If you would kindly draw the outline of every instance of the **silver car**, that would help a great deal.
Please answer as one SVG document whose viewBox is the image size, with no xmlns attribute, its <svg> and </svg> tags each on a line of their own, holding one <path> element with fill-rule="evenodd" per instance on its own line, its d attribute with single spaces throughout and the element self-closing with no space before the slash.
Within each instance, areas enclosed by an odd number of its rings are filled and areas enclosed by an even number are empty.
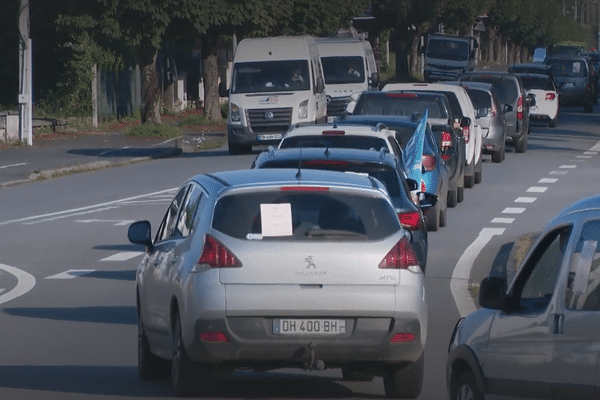
<svg viewBox="0 0 600 400">
<path fill-rule="evenodd" d="M 490 276 L 482 281 L 479 291 L 479 300 L 482 308 L 458 322 L 451 339 L 447 367 L 447 383 L 451 400 L 482 400 L 486 394 L 551 399 L 599 399 L 600 388 L 600 292 L 600 194 L 579 201 L 561 211 L 542 231 L 520 265 L 511 284 L 507 286 L 505 278 Z"/>
<path fill-rule="evenodd" d="M 152 241 L 149 221 L 136 222 L 129 227 L 128 237 L 132 243 L 145 245 L 147 252 L 136 273 L 138 328 L 138 370 L 142 379 L 171 377 L 176 395 L 210 394 L 211 375 L 232 372 L 237 369 L 267 370 L 287 367 L 308 369 L 341 368 L 344 378 L 350 380 L 369 380 L 376 376 L 383 377 L 386 394 L 391 397 L 416 398 L 420 394 L 423 376 L 423 357 L 427 328 L 427 312 L 423 274 L 410 243 L 410 233 L 401 227 L 388 193 L 380 181 L 368 176 L 338 172 L 295 168 L 234 171 L 195 176 L 184 183 L 175 196 Z"/>
</svg>

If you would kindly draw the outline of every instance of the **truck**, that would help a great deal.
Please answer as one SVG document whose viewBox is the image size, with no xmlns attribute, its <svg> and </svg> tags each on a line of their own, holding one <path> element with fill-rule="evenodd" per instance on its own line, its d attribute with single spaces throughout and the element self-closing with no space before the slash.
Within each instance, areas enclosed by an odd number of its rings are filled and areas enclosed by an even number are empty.
<svg viewBox="0 0 600 400">
<path fill-rule="evenodd" d="M 474 70 L 477 66 L 477 55 L 478 43 L 475 37 L 469 36 L 458 36 L 435 33 L 427 36 L 426 44 L 422 49 L 422 53 L 424 57 L 424 66 L 423 73 L 425 82 L 448 81 L 456 79 L 459 74 L 465 72 Z"/>
<path fill-rule="evenodd" d="M 284 36 L 261 38 L 248 38 L 240 41 L 235 51 L 230 88 L 224 88 L 222 83 L 219 89 L 221 97 L 229 97 L 227 129 L 229 150 L 229 154 L 241 154 L 251 152 L 253 146 L 278 145 L 283 135 L 291 126 L 307 124 L 322 123 L 326 121 L 327 104 L 322 64 L 314 36 Z"/>
<path fill-rule="evenodd" d="M 332 122 L 344 113 L 351 100 L 352 94 L 370 90 L 378 90 L 379 80 L 379 75 L 372 47 L 368 40 L 352 38 L 335 38 L 317 38 L 316 40 L 324 71 L 325 85 L 325 90 L 327 97 L 327 114 L 328 122 Z"/>
</svg>

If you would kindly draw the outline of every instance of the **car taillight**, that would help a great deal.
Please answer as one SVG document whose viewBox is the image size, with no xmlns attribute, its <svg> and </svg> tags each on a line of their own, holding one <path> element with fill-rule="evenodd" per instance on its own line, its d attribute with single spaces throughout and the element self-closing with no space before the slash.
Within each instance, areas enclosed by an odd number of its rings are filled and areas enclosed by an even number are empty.
<svg viewBox="0 0 600 400">
<path fill-rule="evenodd" d="M 466 126 L 462 128 L 462 132 L 465 142 L 465 143 L 469 143 L 470 137 L 470 130 L 469 126 Z"/>
<path fill-rule="evenodd" d="M 522 96 L 518 98 L 517 107 L 517 119 L 521 120 L 524 118 L 523 105 L 523 96 Z"/>
<path fill-rule="evenodd" d="M 286 186 L 280 188 L 280 191 L 285 192 L 289 191 L 310 192 L 324 192 L 329 191 L 329 187 L 311 186 Z"/>
<path fill-rule="evenodd" d="M 304 164 L 311 167 L 347 167 L 351 164 L 347 161 L 339 160 L 310 160 L 302 163 Z"/>
<path fill-rule="evenodd" d="M 416 211 L 412 211 L 408 212 L 398 213 L 398 217 L 402 226 L 403 227 L 412 231 L 420 230 L 421 224 L 421 214 Z"/>
<path fill-rule="evenodd" d="M 450 133 L 446 131 L 442 131 L 441 140 L 441 144 L 442 150 L 446 150 L 445 149 L 452 146 L 452 137 Z"/>
<path fill-rule="evenodd" d="M 205 264 L 212 268 L 220 268 L 241 267 L 242 265 L 235 255 L 220 242 L 210 235 L 206 235 L 204 248 L 201 256 L 197 264 Z"/>
<path fill-rule="evenodd" d="M 407 343 L 414 342 L 415 340 L 415 335 L 412 333 L 407 333 L 402 332 L 392 335 L 394 336 L 390 339 L 390 343 Z"/>
<path fill-rule="evenodd" d="M 556 96 L 555 93 L 546 93 L 545 98 L 545 100 L 554 100 Z"/>
<path fill-rule="evenodd" d="M 496 106 L 494 102 L 492 102 L 490 114 L 493 118 L 494 117 L 497 115 L 497 110 Z"/>
<path fill-rule="evenodd" d="M 426 192 L 427 190 L 427 188 L 425 182 L 422 180 L 421 179 L 420 190 L 422 192 Z"/>
<path fill-rule="evenodd" d="M 340 136 L 345 135 L 345 131 L 341 130 L 324 130 L 323 132 L 322 130 L 322 135 L 327 135 Z"/>
<path fill-rule="evenodd" d="M 423 168 L 426 171 L 432 171 L 435 169 L 436 165 L 436 160 L 435 156 L 426 154 L 423 154 L 422 158 L 422 162 Z"/>
<path fill-rule="evenodd" d="M 230 341 L 226 334 L 222 332 L 216 331 L 217 332 L 208 331 L 206 332 L 202 332 L 200 333 L 200 337 L 201 341 L 205 342 L 214 343 L 223 343 L 230 342 Z"/>
<path fill-rule="evenodd" d="M 379 266 L 380 269 L 407 269 L 411 266 L 419 266 L 414 250 L 406 237 L 402 237 L 398 243 L 391 249 L 380 263 Z"/>
</svg>

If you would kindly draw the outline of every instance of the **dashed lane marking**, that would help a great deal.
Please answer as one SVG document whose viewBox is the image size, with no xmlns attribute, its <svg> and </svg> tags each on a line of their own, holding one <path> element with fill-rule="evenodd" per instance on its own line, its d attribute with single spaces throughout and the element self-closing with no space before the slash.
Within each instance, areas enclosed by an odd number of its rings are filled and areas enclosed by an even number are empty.
<svg viewBox="0 0 600 400">
<path fill-rule="evenodd" d="M 17 283 L 15 287 L 11 290 L 7 292 L 0 295 L 0 305 L 14 299 L 25 294 L 31 290 L 35 285 L 36 281 L 34 276 L 26 272 L 21 270 L 4 264 L 0 264 L 0 269 L 16 277 L 17 279 Z"/>
<path fill-rule="evenodd" d="M 507 207 L 501 212 L 504 214 L 519 214 L 523 213 L 526 209 L 527 208 L 515 207 Z"/>
<path fill-rule="evenodd" d="M 492 219 L 491 223 L 498 223 L 505 224 L 509 224 L 515 221 L 515 218 L 497 218 L 499 217 Z"/>
<path fill-rule="evenodd" d="M 117 253 L 111 256 L 101 259 L 100 261 L 116 262 L 121 261 L 125 261 L 134 258 L 143 254 L 144 254 L 144 252 L 136 251 L 132 251 L 128 252 L 123 252 Z"/>
<path fill-rule="evenodd" d="M 7 168 L 20 166 L 24 165 L 27 165 L 27 163 L 16 163 L 18 164 L 13 164 L 0 166 L 0 170 L 1 169 Z"/>
<path fill-rule="evenodd" d="M 533 186 L 529 188 L 528 188 L 526 192 L 531 193 L 543 193 L 547 191 L 548 187 Z"/>
<path fill-rule="evenodd" d="M 518 203 L 532 203 L 536 201 L 538 199 L 535 197 L 519 197 L 513 202 Z"/>
<path fill-rule="evenodd" d="M 538 183 L 555 183 L 559 180 L 556 178 L 543 178 L 539 180 Z"/>
</svg>

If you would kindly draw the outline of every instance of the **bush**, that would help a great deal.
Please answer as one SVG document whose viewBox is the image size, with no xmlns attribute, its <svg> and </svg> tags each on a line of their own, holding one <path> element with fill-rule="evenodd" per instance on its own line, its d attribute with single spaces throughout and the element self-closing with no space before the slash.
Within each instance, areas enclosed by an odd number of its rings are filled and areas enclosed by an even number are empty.
<svg viewBox="0 0 600 400">
<path fill-rule="evenodd" d="M 158 137 L 173 138 L 178 137 L 183 135 L 183 133 L 180 129 L 175 126 L 168 124 L 136 124 L 124 132 L 125 135 L 143 137 Z"/>
</svg>

